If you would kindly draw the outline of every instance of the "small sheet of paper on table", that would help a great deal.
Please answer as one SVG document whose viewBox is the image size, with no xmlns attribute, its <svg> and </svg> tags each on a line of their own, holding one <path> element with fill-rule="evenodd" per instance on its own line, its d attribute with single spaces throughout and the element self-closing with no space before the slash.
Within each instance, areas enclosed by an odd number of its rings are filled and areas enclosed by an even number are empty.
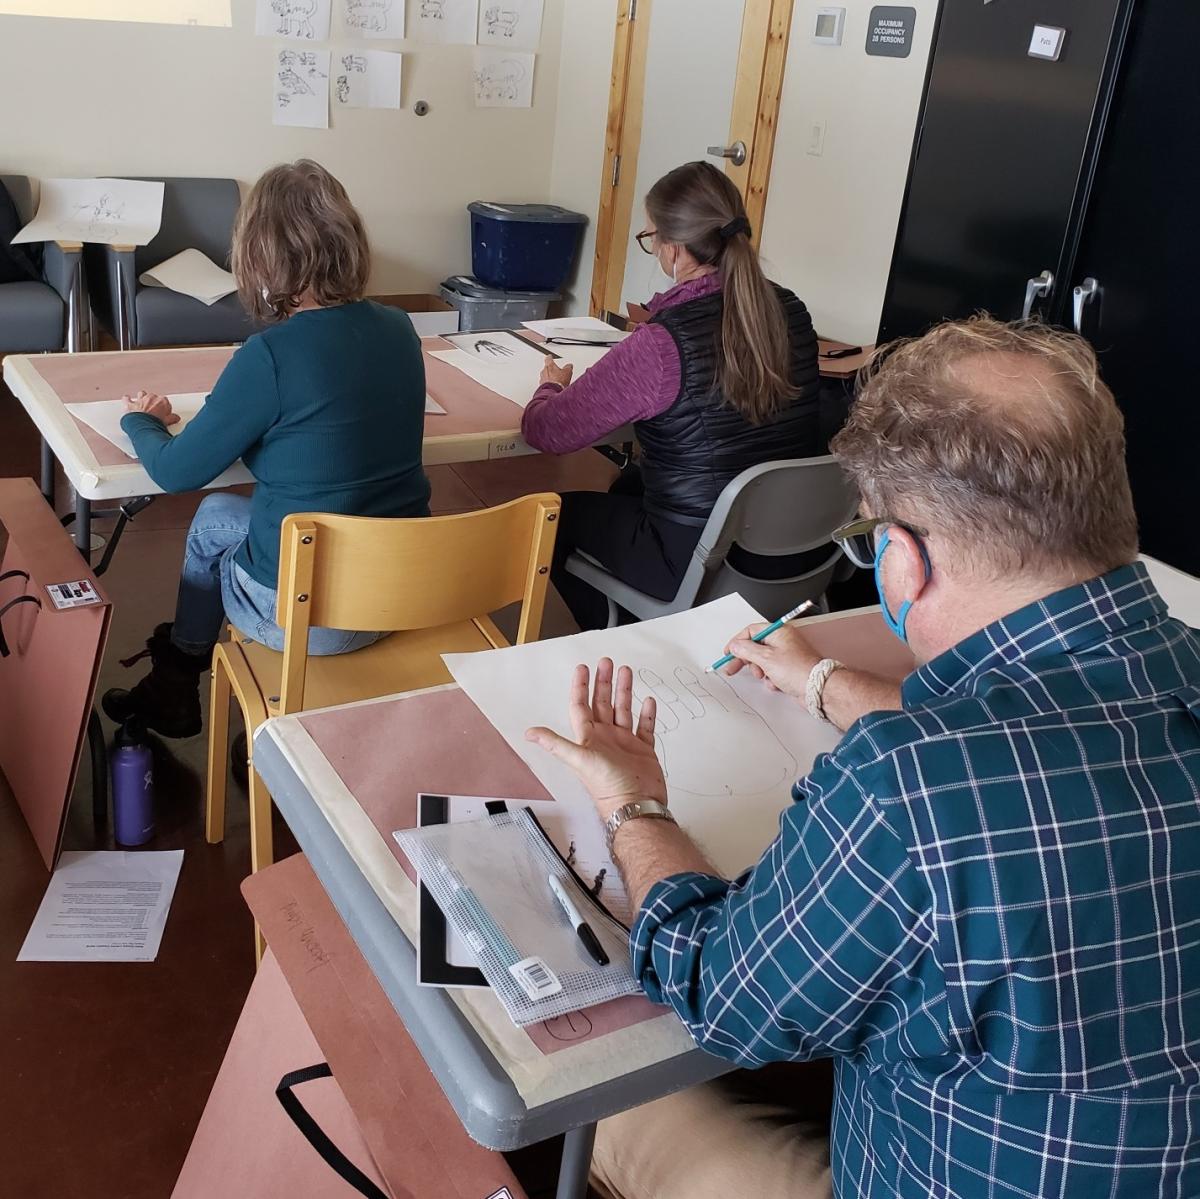
<svg viewBox="0 0 1200 1199">
<path fill-rule="evenodd" d="M 12 244 L 57 240 L 98 244 L 145 245 L 155 237 L 161 225 L 164 186 L 162 182 L 107 178 L 91 179 L 48 179 L 41 182 L 39 207 L 36 216 L 12 240 Z"/>
<path fill-rule="evenodd" d="M 197 249 L 189 248 L 184 250 L 156 266 L 142 273 L 138 280 L 145 285 L 165 288 L 190 297 L 210 306 L 238 289 L 232 272 L 223 269 Z"/>
<path fill-rule="evenodd" d="M 425 401 L 425 414 L 446 414 L 446 409 L 426 392 Z"/>
<path fill-rule="evenodd" d="M 652 695 L 657 701 L 656 747 L 666 778 L 670 808 L 719 870 L 731 877 L 755 863 L 778 832 L 780 813 L 790 804 L 792 781 L 809 771 L 817 754 L 833 749 L 841 734 L 809 716 L 796 701 L 768 689 L 744 671 L 731 678 L 705 672 L 734 633 L 762 617 L 739 595 L 730 595 L 689 611 L 636 624 L 480 653 L 443 655 L 453 678 L 560 804 L 592 807 L 591 802 L 575 775 L 559 760 L 524 739 L 527 727 L 545 725 L 570 737 L 567 706 L 572 671 L 578 662 L 593 665 L 604 655 L 633 668 L 635 704 Z"/>
<path fill-rule="evenodd" d="M 183 850 L 124 852 L 63 852 L 17 960 L 48 962 L 153 962 L 157 955 L 183 859 Z"/>
<path fill-rule="evenodd" d="M 132 441 L 122 429 L 120 422 L 125 413 L 124 399 L 116 399 L 69 405 L 69 412 L 88 425 L 132 459 L 137 457 Z M 182 431 L 200 411 L 206 399 L 205 393 L 179 393 L 166 396 L 174 412 L 180 416 L 180 421 L 167 427 L 167 431 L 173 436 Z"/>
<path fill-rule="evenodd" d="M 549 339 L 558 338 L 568 341 L 573 340 L 602 344 L 622 341 L 631 334 L 617 329 L 603 320 L 589 316 L 579 316 L 522 322 L 524 327 Z M 551 348 L 556 348 L 552 342 Z"/>
</svg>

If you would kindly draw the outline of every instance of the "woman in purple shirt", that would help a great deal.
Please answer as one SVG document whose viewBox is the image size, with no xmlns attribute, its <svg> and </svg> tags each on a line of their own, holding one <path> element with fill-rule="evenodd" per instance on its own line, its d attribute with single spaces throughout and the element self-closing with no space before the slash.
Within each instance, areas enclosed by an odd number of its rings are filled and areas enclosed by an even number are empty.
<svg viewBox="0 0 1200 1199">
<path fill-rule="evenodd" d="M 647 228 L 637 239 L 674 281 L 674 287 L 650 300 L 651 317 L 575 383 L 570 369 L 548 360 L 541 384 L 524 413 L 521 430 L 528 444 L 544 452 L 568 453 L 594 444 L 598 439 L 632 421 L 641 451 L 639 466 L 625 471 L 609 492 L 575 492 L 564 495 L 551 577 L 582 629 L 604 626 L 608 603 L 598 591 L 564 571 L 565 559 L 578 548 L 638 590 L 663 600 L 674 597 L 704 525 L 724 487 L 742 471 L 768 461 L 811 456 L 818 452 L 818 348 L 809 313 L 796 295 L 769 282 L 762 273 L 739 191 L 721 171 L 704 161 L 678 167 L 658 181 L 646 196 Z"/>
</svg>

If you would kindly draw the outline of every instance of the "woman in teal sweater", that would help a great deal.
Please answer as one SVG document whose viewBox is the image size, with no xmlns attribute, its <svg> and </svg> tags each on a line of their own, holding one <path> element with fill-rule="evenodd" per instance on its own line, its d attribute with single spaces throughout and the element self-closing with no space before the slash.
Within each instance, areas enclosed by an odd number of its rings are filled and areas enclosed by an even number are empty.
<svg viewBox="0 0 1200 1199">
<path fill-rule="evenodd" d="M 365 516 L 408 517 L 428 515 L 429 485 L 421 464 L 425 387 L 419 340 L 406 314 L 363 299 L 369 271 L 369 251 L 362 222 L 341 184 L 318 164 L 305 160 L 271 169 L 258 181 L 242 206 L 233 238 L 232 265 L 244 306 L 268 326 L 236 351 L 196 418 L 175 438 L 166 429 L 178 420 L 165 398 L 144 392 L 128 400 L 123 425 L 149 475 L 167 493 L 203 488 L 241 458 L 258 483 L 251 497 L 217 492 L 204 498 L 189 529 L 174 622 L 158 626 L 146 645 L 153 667 L 131 690 L 109 690 L 102 699 L 105 712 L 119 723 L 134 717 L 165 736 L 184 737 L 201 732 L 199 681 L 226 619 L 247 637 L 279 650 L 283 636 L 275 618 L 280 528 L 290 513 L 316 511 Z M 372 643 L 381 633 L 318 629 L 310 631 L 310 654 L 342 654 Z"/>
</svg>

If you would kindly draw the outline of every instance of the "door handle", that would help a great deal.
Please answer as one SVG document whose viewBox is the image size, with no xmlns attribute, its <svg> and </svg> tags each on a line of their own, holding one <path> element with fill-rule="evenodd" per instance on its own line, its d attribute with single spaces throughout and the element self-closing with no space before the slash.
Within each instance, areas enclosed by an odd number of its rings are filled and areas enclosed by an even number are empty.
<svg viewBox="0 0 1200 1199">
<path fill-rule="evenodd" d="M 1082 326 L 1086 307 L 1094 301 L 1100 290 L 1099 284 L 1095 278 L 1089 277 L 1073 289 L 1073 327 L 1076 333 L 1082 335 Z"/>
<path fill-rule="evenodd" d="M 734 166 L 741 167 L 747 160 L 747 148 L 745 142 L 740 140 L 729 146 L 708 146 L 707 155 L 731 160 Z"/>
<path fill-rule="evenodd" d="M 1027 320 L 1031 316 L 1033 305 L 1038 298 L 1047 296 L 1050 292 L 1054 285 L 1054 274 L 1048 270 L 1044 270 L 1038 277 L 1028 279 L 1026 286 L 1025 297 L 1022 312 L 1022 318 Z"/>
</svg>

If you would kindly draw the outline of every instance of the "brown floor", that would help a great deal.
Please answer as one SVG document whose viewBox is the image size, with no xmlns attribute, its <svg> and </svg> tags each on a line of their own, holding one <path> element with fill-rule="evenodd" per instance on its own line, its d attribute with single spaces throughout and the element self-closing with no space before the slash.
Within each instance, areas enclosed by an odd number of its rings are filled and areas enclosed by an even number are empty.
<svg viewBox="0 0 1200 1199">
<path fill-rule="evenodd" d="M 183 867 L 158 960 L 151 964 L 16 964 L 15 958 L 42 896 L 48 877 L 20 816 L 0 777 L 0 1195 L 23 1199 L 165 1199 L 169 1196 L 251 980 L 253 965 L 251 922 L 237 887 L 249 868 L 248 827 L 243 789 L 231 782 L 226 841 L 210 847 L 203 837 L 204 738 L 155 745 L 158 832 L 148 849 L 185 849 Z M 105 579 L 115 611 L 100 688 L 125 684 L 145 666 L 125 671 L 117 660 L 138 650 L 155 623 L 171 616 L 184 530 L 200 497 L 192 495 L 157 500 L 128 529 Z M 591 451 L 561 459 L 531 458 L 430 469 L 436 512 L 464 511 L 534 491 L 607 487 L 615 469 Z M 19 405 L 0 383 L 0 476 L 38 476 L 38 440 Z M 110 831 L 92 826 L 90 773 L 85 757 L 67 825 L 66 849 L 113 848 Z M 557 595 L 551 596 L 544 628 L 547 636 L 575 630 Z M 295 844 L 277 820 L 276 855 L 282 858 Z"/>
</svg>

